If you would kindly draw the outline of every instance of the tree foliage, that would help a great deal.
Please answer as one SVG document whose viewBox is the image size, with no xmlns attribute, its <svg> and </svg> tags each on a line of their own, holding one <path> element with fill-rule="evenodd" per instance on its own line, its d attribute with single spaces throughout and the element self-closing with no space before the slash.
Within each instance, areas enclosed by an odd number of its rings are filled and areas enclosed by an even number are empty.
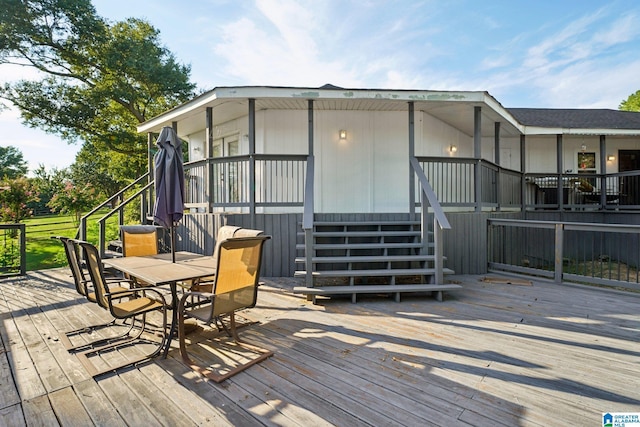
<svg viewBox="0 0 640 427">
<path fill-rule="evenodd" d="M 96 204 L 96 193 L 94 187 L 89 183 L 77 185 L 70 181 L 67 181 L 62 189 L 53 196 L 47 205 L 54 211 L 64 214 L 74 214 L 75 226 L 78 226 L 83 213 L 91 209 Z"/>
<path fill-rule="evenodd" d="M 32 212 L 28 204 L 38 199 L 38 195 L 29 179 L 25 177 L 19 177 L 14 179 L 5 179 L 0 184 L 0 217 L 3 221 L 8 222 L 18 223 L 23 219 L 31 216 Z"/>
<path fill-rule="evenodd" d="M 69 143 L 81 141 L 89 153 L 80 160 L 100 160 L 100 173 L 108 173 L 116 181 L 123 183 L 146 171 L 147 137 L 136 133 L 136 125 L 194 96 L 195 85 L 189 82 L 190 66 L 179 64 L 172 53 L 161 45 L 158 30 L 144 20 L 131 18 L 121 22 L 111 23 L 98 16 L 90 0 L 0 0 L 0 64 L 17 64 L 37 69 L 42 77 L 38 80 L 22 80 L 6 84 L 0 88 L 0 96 L 19 108 L 24 123 L 60 136 Z"/>
<path fill-rule="evenodd" d="M 640 90 L 629 96 L 626 100 L 621 103 L 619 109 L 627 111 L 636 111 L 640 112 Z"/>
<path fill-rule="evenodd" d="M 34 177 L 30 179 L 34 188 L 37 192 L 39 196 L 38 200 L 32 202 L 28 205 L 33 211 L 35 215 L 49 212 L 51 208 L 47 205 L 53 197 L 64 188 L 66 181 L 71 177 L 68 169 L 62 169 L 54 168 L 47 170 L 43 165 L 39 165 L 37 169 L 33 171 Z"/>
<path fill-rule="evenodd" d="M 4 147 L 0 146 L 0 178 L 14 179 L 25 175 L 28 170 L 28 165 L 23 156 L 22 152 L 15 147 L 11 146 Z"/>
</svg>

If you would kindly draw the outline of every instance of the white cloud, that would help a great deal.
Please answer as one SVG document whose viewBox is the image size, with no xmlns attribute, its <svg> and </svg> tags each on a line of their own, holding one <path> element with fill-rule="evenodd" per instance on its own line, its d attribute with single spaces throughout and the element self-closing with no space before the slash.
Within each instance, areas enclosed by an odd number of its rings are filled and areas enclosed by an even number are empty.
<svg viewBox="0 0 640 427">
<path fill-rule="evenodd" d="M 528 68 L 544 70 L 566 63 L 566 52 L 571 50 L 572 46 L 576 43 L 580 35 L 585 34 L 588 30 L 589 26 L 597 20 L 601 13 L 599 11 L 593 14 L 587 15 L 570 23 L 564 28 L 546 38 L 540 43 L 531 47 L 527 51 L 528 55 L 524 62 L 524 66 Z"/>
<path fill-rule="evenodd" d="M 636 14 L 630 13 L 615 21 L 605 30 L 601 30 L 596 32 L 593 37 L 593 41 L 601 44 L 606 47 L 629 41 L 637 37 L 640 32 L 640 28 L 638 26 L 638 18 Z"/>
<path fill-rule="evenodd" d="M 305 20 L 311 19 L 311 11 L 306 11 L 293 2 L 288 2 L 274 8 L 267 0 L 259 2 L 260 9 L 271 25 L 258 26 L 258 18 L 243 17 L 222 27 L 222 41 L 214 46 L 214 52 L 222 58 L 225 63 L 225 72 L 246 84 L 255 84 L 296 86 L 319 85 L 329 82 L 339 85 L 356 85 L 360 80 L 350 68 L 349 58 L 337 55 L 329 61 L 321 59 L 321 53 L 316 41 L 314 26 Z"/>
</svg>

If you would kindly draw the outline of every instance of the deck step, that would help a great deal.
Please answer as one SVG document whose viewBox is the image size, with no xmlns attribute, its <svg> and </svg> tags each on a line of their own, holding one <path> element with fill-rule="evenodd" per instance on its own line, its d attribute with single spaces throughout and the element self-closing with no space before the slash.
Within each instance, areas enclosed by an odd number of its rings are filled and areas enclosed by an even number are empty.
<svg viewBox="0 0 640 427">
<path fill-rule="evenodd" d="M 376 256 L 355 256 L 313 257 L 311 261 L 314 263 L 349 263 L 392 262 L 410 262 L 433 261 L 435 260 L 435 256 L 431 255 L 380 255 Z M 295 263 L 306 263 L 306 258 L 302 257 L 295 258 Z"/>
<path fill-rule="evenodd" d="M 408 230 L 388 231 L 371 230 L 369 231 L 314 231 L 312 235 L 316 238 L 337 237 L 421 237 L 421 231 L 419 230 L 412 231 Z M 297 236 L 305 236 L 304 232 L 298 232 Z"/>
<path fill-rule="evenodd" d="M 421 220 L 405 219 L 398 219 L 400 220 L 391 219 L 389 220 L 383 220 L 379 221 L 373 220 L 354 221 L 350 220 L 330 221 L 314 221 L 314 226 L 341 226 L 345 225 L 350 226 L 385 226 L 408 225 L 421 225 Z M 298 225 L 302 226 L 302 222 L 299 222 Z"/>
<path fill-rule="evenodd" d="M 350 249 L 418 249 L 423 247 L 423 243 L 418 242 L 414 243 L 408 242 L 403 242 L 399 243 L 324 243 L 313 243 L 313 249 L 318 250 Z M 304 244 L 297 244 L 296 249 L 302 250 L 306 249 Z M 433 244 L 429 243 L 428 246 Z"/>
<path fill-rule="evenodd" d="M 331 286 L 309 287 L 294 287 L 293 292 L 297 294 L 318 295 L 352 294 L 353 293 L 395 293 L 424 292 L 445 291 L 461 289 L 462 285 L 452 284 L 403 284 L 397 285 L 375 285 Z"/>
<path fill-rule="evenodd" d="M 360 270 L 342 270 L 320 271 L 314 271 L 312 274 L 314 278 L 329 277 L 367 277 L 418 276 L 420 275 L 427 276 L 435 275 L 436 271 L 432 268 L 423 268 L 419 269 L 384 269 L 370 270 L 366 269 Z M 306 277 L 306 271 L 296 271 L 294 274 L 295 277 Z M 452 270 L 446 268 L 442 269 L 444 274 L 455 274 Z"/>
</svg>

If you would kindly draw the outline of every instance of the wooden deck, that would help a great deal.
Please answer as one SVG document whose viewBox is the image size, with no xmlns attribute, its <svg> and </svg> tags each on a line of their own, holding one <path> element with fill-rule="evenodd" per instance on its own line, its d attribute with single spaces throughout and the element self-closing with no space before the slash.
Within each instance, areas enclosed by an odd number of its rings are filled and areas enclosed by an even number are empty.
<svg viewBox="0 0 640 427">
<path fill-rule="evenodd" d="M 452 276 L 464 288 L 448 294 L 443 303 L 426 296 L 405 296 L 400 304 L 384 298 L 362 297 L 356 305 L 344 300 L 320 300 L 318 306 L 291 292 L 298 279 L 267 278 L 256 308 L 241 314 L 260 323 L 241 328 L 241 336 L 275 351 L 275 356 L 220 384 L 204 381 L 183 364 L 175 347 L 168 356 L 94 381 L 62 346 L 57 334 L 103 315 L 95 307 L 79 299 L 65 270 L 46 270 L 21 278 L 0 280 L 0 425 L 69 426 L 101 425 L 116 426 L 271 425 L 294 426 L 397 426 L 456 425 L 493 426 L 601 425 L 602 412 L 640 412 L 640 295 L 535 281 L 532 286 L 481 282 L 478 276 Z"/>
</svg>

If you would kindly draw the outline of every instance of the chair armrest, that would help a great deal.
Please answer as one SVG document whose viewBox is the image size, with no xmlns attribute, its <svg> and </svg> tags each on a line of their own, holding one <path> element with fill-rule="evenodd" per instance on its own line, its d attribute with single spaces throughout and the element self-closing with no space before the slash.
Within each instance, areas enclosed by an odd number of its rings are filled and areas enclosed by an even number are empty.
<svg viewBox="0 0 640 427">
<path fill-rule="evenodd" d="M 120 298 L 128 296 L 138 296 L 141 292 L 143 295 L 148 292 L 156 294 L 162 304 L 166 306 L 167 305 L 166 300 L 163 294 L 158 290 L 151 287 L 146 287 L 142 288 L 134 288 L 127 290 L 123 291 L 119 291 L 113 292 L 109 291 L 105 294 L 110 301 L 116 298 Z"/>
<path fill-rule="evenodd" d="M 187 291 L 189 292 L 185 292 L 182 298 L 184 298 L 190 296 L 196 296 L 213 299 L 216 295 L 213 293 L 206 292 L 192 291 Z"/>
</svg>

